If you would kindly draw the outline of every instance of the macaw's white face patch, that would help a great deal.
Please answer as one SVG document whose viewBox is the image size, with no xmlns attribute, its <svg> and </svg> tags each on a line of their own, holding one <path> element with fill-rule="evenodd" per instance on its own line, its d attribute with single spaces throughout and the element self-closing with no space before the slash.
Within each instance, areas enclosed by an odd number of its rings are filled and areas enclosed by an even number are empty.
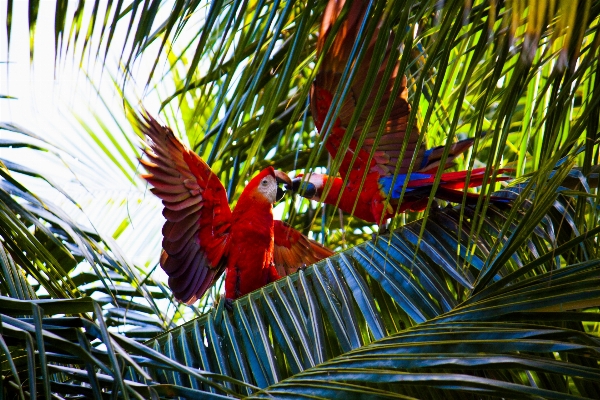
<svg viewBox="0 0 600 400">
<path fill-rule="evenodd" d="M 274 204 L 277 199 L 277 183 L 275 177 L 271 176 L 266 176 L 259 182 L 258 190 L 270 203 Z"/>
</svg>

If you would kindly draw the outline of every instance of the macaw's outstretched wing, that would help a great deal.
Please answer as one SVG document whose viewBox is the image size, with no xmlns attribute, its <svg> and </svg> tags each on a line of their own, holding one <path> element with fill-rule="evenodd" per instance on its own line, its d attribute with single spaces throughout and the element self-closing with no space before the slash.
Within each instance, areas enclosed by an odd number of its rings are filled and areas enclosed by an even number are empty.
<svg viewBox="0 0 600 400">
<path fill-rule="evenodd" d="M 163 214 L 166 219 L 163 229 L 163 250 L 160 260 L 161 266 L 169 277 L 168 284 L 177 299 L 187 304 L 191 304 L 202 297 L 208 289 L 224 270 L 223 255 L 226 249 L 231 218 L 231 214 L 225 189 L 218 178 L 201 158 L 176 138 L 170 128 L 162 126 L 150 116 L 146 115 L 138 119 L 138 125 L 147 138 L 147 146 L 144 150 L 149 160 L 140 160 L 149 173 L 141 176 L 154 187 L 150 190 L 162 200 L 164 205 Z"/>
<path fill-rule="evenodd" d="M 310 265 L 322 259 L 330 256 L 335 253 L 315 241 L 309 239 L 301 233 L 282 221 L 274 220 L 274 261 L 277 271 L 281 277 L 294 273 L 300 268 Z"/>
<path fill-rule="evenodd" d="M 382 177 L 393 174 L 399 158 L 401 158 L 400 173 L 407 173 L 413 154 L 418 153 L 413 171 L 419 170 L 423 164 L 426 144 L 424 139 L 418 149 L 417 144 L 420 134 L 418 127 L 414 124 L 410 132 L 406 130 L 411 108 L 408 102 L 408 92 L 406 86 L 406 77 L 399 73 L 399 60 L 390 58 L 394 37 L 391 33 L 388 40 L 386 54 L 383 61 L 372 67 L 377 68 L 375 83 L 365 89 L 370 91 L 365 105 L 362 109 L 356 128 L 352 133 L 351 151 L 347 152 L 340 173 L 345 175 L 354 151 L 359 151 L 354 169 L 377 171 Z M 317 129 L 321 132 L 335 92 L 338 90 L 343 72 L 349 59 L 368 5 L 366 1 L 354 0 L 351 5 L 345 21 L 341 25 L 330 47 L 325 53 L 311 90 L 311 101 L 312 113 Z M 343 102 L 332 131 L 326 143 L 327 148 L 331 155 L 335 156 L 354 112 L 360 95 L 365 88 L 367 75 L 372 64 L 377 61 L 375 55 L 375 42 L 383 32 L 379 23 L 368 45 L 365 55 L 357 66 L 356 74 L 351 84 L 350 91 Z M 323 52 L 326 41 L 343 7 L 345 1 L 331 0 L 327 6 L 324 15 L 317 44 L 317 57 Z M 371 109 L 375 106 L 375 100 L 380 87 L 384 88 L 383 98 L 376 106 L 375 117 L 367 132 L 366 137 L 360 149 L 356 149 L 358 141 Z M 377 144 L 375 144 L 377 132 L 384 118 L 385 110 L 389 103 L 393 104 L 389 118 L 384 123 L 384 131 Z M 384 80 L 384 71 L 390 62 L 396 63 L 388 80 Z M 398 79 L 402 79 L 398 95 L 392 98 L 393 85 Z M 401 154 L 404 140 L 408 140 L 406 151 Z M 369 155 L 373 151 L 373 160 L 367 165 Z"/>
</svg>

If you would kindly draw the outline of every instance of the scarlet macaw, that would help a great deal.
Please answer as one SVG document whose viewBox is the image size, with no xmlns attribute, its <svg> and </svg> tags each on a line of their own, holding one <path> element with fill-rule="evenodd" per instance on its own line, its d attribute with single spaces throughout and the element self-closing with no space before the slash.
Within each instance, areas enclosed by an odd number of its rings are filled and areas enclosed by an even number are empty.
<svg viewBox="0 0 600 400">
<path fill-rule="evenodd" d="M 408 99 L 406 77 L 402 75 L 402 85 L 398 99 L 392 99 L 393 86 L 399 74 L 397 62 L 385 86 L 385 91 L 376 111 L 375 117 L 360 148 L 356 147 L 382 82 L 392 48 L 393 36 L 388 39 L 385 58 L 381 64 L 364 107 L 352 136 L 349 147 L 342 160 L 339 171 L 342 178 L 313 173 L 306 178 L 301 176 L 294 179 L 291 189 L 310 199 L 334 205 L 366 221 L 379 224 L 399 211 L 413 210 L 418 211 L 425 209 L 444 149 L 443 145 L 426 151 L 424 137 L 417 149 L 420 133 L 417 127 L 413 126 L 408 139 L 406 130 L 411 108 Z M 368 4 L 359 0 L 354 0 L 345 19 L 324 58 L 311 88 L 311 106 L 313 118 L 318 131 L 322 133 L 324 123 L 352 50 Z M 336 156 L 366 81 L 370 60 L 375 59 L 375 43 L 381 28 L 380 24 L 375 31 L 350 86 L 349 95 L 343 101 L 326 141 L 325 146 L 332 157 Z M 454 202 L 462 202 L 464 192 L 457 190 L 463 188 L 468 171 L 443 173 L 435 197 Z M 324 50 L 325 43 L 345 1 L 331 0 L 325 10 L 317 43 L 317 58 Z M 455 158 L 467 150 L 473 143 L 473 139 L 465 139 L 451 145 L 447 159 L 441 167 L 445 169 L 451 167 Z M 485 168 L 472 169 L 468 187 L 475 187 L 488 180 L 485 175 Z M 382 135 L 375 144 L 379 123 L 384 117 L 386 107 L 391 101 L 393 105 Z M 414 154 L 415 162 L 401 204 L 397 204 Z M 467 202 L 477 202 L 477 194 L 466 193 Z M 401 158 L 398 175 L 393 183 L 393 176 L 399 158 Z M 408 140 L 406 151 L 401 155 L 403 143 Z M 506 202 L 506 199 L 492 197 L 493 201 Z M 323 198 L 323 192 L 327 187 L 331 188 Z M 390 200 L 385 209 L 386 198 L 389 194 Z M 347 177 L 345 189 L 342 184 Z M 507 180 L 506 176 L 496 180 Z M 372 151 L 374 156 L 369 160 Z M 353 156 L 355 160 L 351 166 Z"/>
<path fill-rule="evenodd" d="M 162 232 L 163 238 L 160 265 L 169 277 L 168 283 L 176 299 L 190 305 L 200 298 L 225 270 L 225 298 L 235 299 L 308 265 L 333 254 L 330 250 L 309 239 L 282 221 L 273 220 L 272 205 L 278 200 L 279 182 L 291 183 L 286 173 L 267 167 L 251 180 L 242 193 L 233 212 L 230 209 L 225 189 L 219 179 L 202 159 L 179 140 L 168 127 L 162 126 L 150 116 L 144 116 L 143 120 L 138 118 L 139 127 L 148 139 L 144 150 L 148 160 L 140 160 L 149 173 L 141 176 L 154 187 L 150 190 L 162 200 L 164 205 L 163 214 L 166 219 Z"/>
</svg>

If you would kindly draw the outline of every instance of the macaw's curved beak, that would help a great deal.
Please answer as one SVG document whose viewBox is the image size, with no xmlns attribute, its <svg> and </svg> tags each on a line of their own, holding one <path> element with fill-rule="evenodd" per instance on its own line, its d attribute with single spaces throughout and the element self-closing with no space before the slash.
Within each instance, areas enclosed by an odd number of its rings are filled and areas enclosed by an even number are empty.
<svg viewBox="0 0 600 400">
<path fill-rule="evenodd" d="M 317 189 L 314 184 L 309 182 L 303 181 L 303 177 L 297 177 L 292 180 L 290 185 L 286 185 L 286 189 L 291 191 L 295 193 L 299 193 L 302 196 L 309 199 L 313 197 L 317 194 Z"/>
<path fill-rule="evenodd" d="M 277 188 L 276 197 L 276 202 L 278 202 L 282 200 L 286 192 L 278 186 Z"/>
<path fill-rule="evenodd" d="M 282 183 L 284 184 L 286 188 L 293 183 L 287 174 L 281 171 L 277 170 L 274 171 L 276 179 L 276 180 L 278 184 Z M 278 202 L 284 197 L 285 193 L 286 192 L 281 189 L 281 187 L 277 186 L 276 201 L 277 202 Z"/>
<path fill-rule="evenodd" d="M 274 172 L 277 183 L 282 183 L 288 185 L 292 184 L 292 181 L 287 174 L 279 170 L 274 170 Z"/>
</svg>

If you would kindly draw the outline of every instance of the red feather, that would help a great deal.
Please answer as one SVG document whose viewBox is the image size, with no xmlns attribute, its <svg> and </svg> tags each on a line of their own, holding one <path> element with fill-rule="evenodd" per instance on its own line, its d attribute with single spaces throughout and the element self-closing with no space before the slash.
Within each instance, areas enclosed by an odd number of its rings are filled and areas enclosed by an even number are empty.
<svg viewBox="0 0 600 400">
<path fill-rule="evenodd" d="M 377 25 L 371 40 L 365 43 L 365 56 L 358 65 L 349 57 L 357 39 L 359 29 L 365 18 L 368 3 L 357 0 L 347 6 L 348 11 L 331 41 L 328 36 L 334 34 L 332 29 L 345 5 L 345 0 L 330 0 L 323 15 L 317 46 L 317 54 L 322 60 L 311 89 L 311 106 L 314 122 L 320 133 L 326 128 L 330 130 L 325 146 L 332 157 L 336 157 L 346 135 L 350 135 L 349 146 L 345 148 L 339 171 L 341 178 L 329 178 L 325 175 L 313 174 L 317 181 L 319 176 L 325 180 L 332 179 L 333 185 L 320 184 L 313 199 L 336 205 L 343 210 L 369 222 L 380 223 L 397 211 L 420 210 L 425 207 L 438 168 L 446 169 L 453 165 L 453 160 L 473 145 L 473 139 L 466 139 L 450 145 L 447 159 L 441 165 L 441 158 L 445 150 L 444 145 L 425 151 L 426 141 L 416 124 L 407 132 L 407 126 L 411 108 L 408 102 L 407 79 L 399 72 L 399 58 L 392 47 L 395 34 L 382 30 L 382 24 Z M 392 176 L 398 167 L 398 174 L 407 174 L 413 162 L 412 172 L 417 173 L 408 183 L 408 188 L 414 189 L 405 194 L 402 204 L 398 205 L 397 199 L 391 199 L 387 209 L 385 195 L 380 189 L 379 178 Z M 435 197 L 452 201 L 462 201 L 462 193 L 454 189 L 464 189 L 467 171 L 443 173 Z M 341 84 L 350 86 L 350 94 L 344 98 L 339 106 L 339 113 L 333 117 L 333 124 L 329 129 L 323 125 L 332 106 L 333 96 Z M 484 175 L 485 169 L 474 169 L 467 187 L 479 186 L 488 179 Z M 374 44 L 378 38 L 388 36 L 384 58 L 377 57 Z M 356 74 L 351 82 L 340 82 L 347 65 L 352 65 Z M 355 103 L 364 90 L 368 92 L 365 106 L 358 110 Z M 346 132 L 347 127 L 354 114 L 358 114 L 357 125 L 353 132 Z M 366 78 L 371 69 L 375 69 L 375 82 L 366 86 Z M 397 97 L 392 97 L 393 87 L 399 78 L 401 86 Z M 365 131 L 368 116 L 374 111 L 375 115 L 373 124 Z M 393 62 L 389 79 L 384 80 L 384 74 L 389 64 Z M 374 103 L 380 88 L 383 88 L 383 96 L 379 104 Z M 391 112 L 387 120 L 383 120 L 386 109 L 391 103 Z M 471 202 L 478 197 L 468 193 L 466 201 Z M 326 195 L 322 191 L 328 186 L 332 187 Z M 384 132 L 377 138 L 380 125 Z M 332 43 L 329 48 L 324 48 L 328 40 Z M 425 179 L 422 175 L 425 171 L 429 175 Z M 359 148 L 361 136 L 364 140 Z M 506 176 L 496 180 L 507 180 Z M 344 179 L 347 185 L 342 188 Z"/>
<path fill-rule="evenodd" d="M 225 189 L 218 178 L 201 158 L 176 138 L 170 129 L 161 125 L 149 115 L 138 119 L 139 126 L 148 139 L 147 146 L 144 150 L 148 160 L 140 160 L 149 173 L 141 176 L 154 187 L 150 190 L 163 201 L 166 221 L 163 227 L 163 250 L 160 260 L 161 266 L 170 278 L 168 282 L 176 299 L 189 304 L 201 298 L 225 270 L 226 298 L 234 299 L 259 288 L 301 267 L 333 254 L 329 250 L 315 244 L 297 231 L 280 221 L 273 221 L 272 206 L 276 196 L 276 173 L 272 167 L 268 167 L 251 180 L 242 193 L 232 214 L 230 209 Z M 282 254 L 281 246 L 289 251 Z M 278 274 L 279 265 L 283 267 Z"/>
</svg>

